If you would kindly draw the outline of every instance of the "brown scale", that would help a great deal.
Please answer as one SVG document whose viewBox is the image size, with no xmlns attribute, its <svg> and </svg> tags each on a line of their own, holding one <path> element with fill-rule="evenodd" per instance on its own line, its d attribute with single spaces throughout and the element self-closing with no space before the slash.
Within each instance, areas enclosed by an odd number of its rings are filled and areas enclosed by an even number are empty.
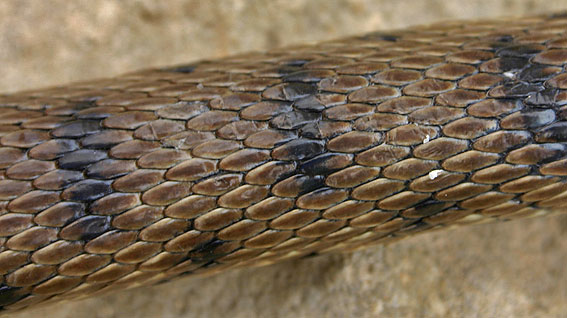
<svg viewBox="0 0 567 318">
<path fill-rule="evenodd" d="M 0 104 L 4 109 L 0 132 L 0 307 L 6 311 L 140 285 L 153 284 L 187 274 L 206 275 L 232 268 L 267 264 L 293 258 L 394 242 L 407 236 L 452 226 L 537 216 L 565 210 L 567 112 L 567 77 L 562 67 L 567 61 L 564 17 L 537 17 L 528 19 L 444 23 L 385 33 L 376 33 L 330 42 L 241 55 L 220 60 L 131 73 L 117 78 L 0 96 Z"/>
</svg>

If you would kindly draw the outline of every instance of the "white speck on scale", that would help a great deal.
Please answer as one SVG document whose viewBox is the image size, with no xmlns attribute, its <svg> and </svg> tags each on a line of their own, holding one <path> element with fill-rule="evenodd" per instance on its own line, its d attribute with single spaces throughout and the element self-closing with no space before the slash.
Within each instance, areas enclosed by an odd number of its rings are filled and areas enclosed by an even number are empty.
<svg viewBox="0 0 567 318">
<path fill-rule="evenodd" d="M 434 170 L 430 172 L 429 171 L 429 176 L 430 180 L 432 180 L 436 179 L 439 175 L 439 174 L 443 172 L 443 170 Z"/>
</svg>

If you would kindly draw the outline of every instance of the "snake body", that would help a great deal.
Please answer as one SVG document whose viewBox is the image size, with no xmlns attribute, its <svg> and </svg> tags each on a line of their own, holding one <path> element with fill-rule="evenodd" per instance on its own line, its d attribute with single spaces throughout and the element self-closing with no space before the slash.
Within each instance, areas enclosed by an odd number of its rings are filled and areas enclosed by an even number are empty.
<svg viewBox="0 0 567 318">
<path fill-rule="evenodd" d="M 567 139 L 567 16 L 558 15 L 517 19 L 448 22 L 393 31 L 377 32 L 334 41 L 242 55 L 162 69 L 143 70 L 118 77 L 0 96 L 0 306 L 6 312 L 119 289 L 159 283 L 184 275 L 207 275 L 233 268 L 262 265 L 315 254 L 356 249 L 366 245 L 392 242 L 410 235 L 458 225 L 545 215 L 563 211 L 567 201 L 567 164 L 565 143 Z"/>
</svg>

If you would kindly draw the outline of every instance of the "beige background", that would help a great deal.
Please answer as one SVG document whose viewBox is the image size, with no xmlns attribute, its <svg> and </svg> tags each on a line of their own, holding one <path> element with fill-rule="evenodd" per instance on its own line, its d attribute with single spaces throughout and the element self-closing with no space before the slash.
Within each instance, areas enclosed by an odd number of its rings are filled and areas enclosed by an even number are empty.
<svg viewBox="0 0 567 318">
<path fill-rule="evenodd" d="M 471 227 L 419 236 L 385 247 L 375 247 L 351 254 L 326 256 L 286 263 L 264 268 L 236 271 L 205 279 L 184 279 L 159 286 L 129 291 L 61 305 L 47 307 L 11 316 L 15 318 L 32 317 L 357 317 L 567 317 L 567 216 Z M 529 1 L 495 0 L 461 1 L 448 0 L 400 1 L 267 0 L 139 1 L 31 1 L 0 1 L 0 91 L 4 92 L 117 74 L 138 68 L 187 62 L 201 58 L 211 58 L 244 51 L 265 49 L 292 43 L 320 40 L 378 29 L 385 29 L 446 19 L 532 14 L 567 9 L 567 3 L 561 0 Z"/>
</svg>

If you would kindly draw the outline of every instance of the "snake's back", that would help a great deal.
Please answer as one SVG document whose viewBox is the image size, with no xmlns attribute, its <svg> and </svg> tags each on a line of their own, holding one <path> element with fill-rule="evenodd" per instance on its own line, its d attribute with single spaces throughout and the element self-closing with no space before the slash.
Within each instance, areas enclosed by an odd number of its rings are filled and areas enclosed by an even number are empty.
<svg viewBox="0 0 567 318">
<path fill-rule="evenodd" d="M 567 105 L 567 16 L 555 16 L 443 23 L 364 35 L 312 45 L 298 46 L 163 69 L 146 70 L 118 77 L 0 96 L 0 306 L 7 311 L 125 288 L 158 283 L 184 275 L 206 275 L 237 267 L 261 265 L 326 252 L 350 250 L 371 244 L 387 243 L 418 233 L 457 225 L 544 215 L 563 211 L 567 203 Z"/>
</svg>

